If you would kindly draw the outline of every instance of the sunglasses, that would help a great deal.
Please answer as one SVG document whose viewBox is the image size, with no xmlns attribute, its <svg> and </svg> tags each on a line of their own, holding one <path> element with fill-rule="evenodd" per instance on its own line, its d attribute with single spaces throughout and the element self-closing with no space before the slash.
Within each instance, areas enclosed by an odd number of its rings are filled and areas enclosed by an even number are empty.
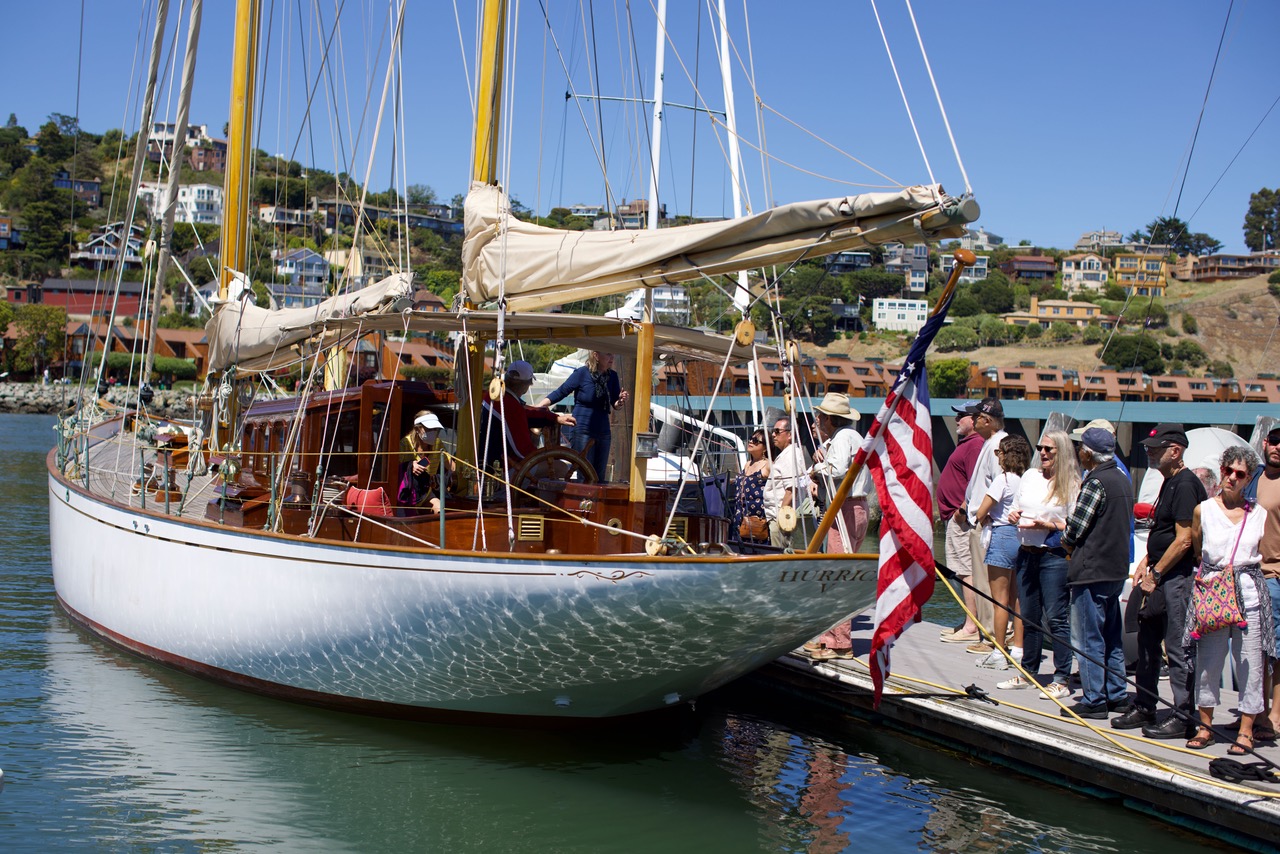
<svg viewBox="0 0 1280 854">
<path fill-rule="evenodd" d="M 1056 452 L 1057 448 L 1055 446 L 1041 445 L 1037 445 L 1036 450 L 1042 453 L 1049 453 Z"/>
<path fill-rule="evenodd" d="M 747 443 L 749 445 L 758 445 L 763 444 L 763 440 L 756 438 L 750 438 Z"/>
<path fill-rule="evenodd" d="M 774 428 L 770 431 L 772 435 L 791 432 L 790 428 Z"/>
</svg>

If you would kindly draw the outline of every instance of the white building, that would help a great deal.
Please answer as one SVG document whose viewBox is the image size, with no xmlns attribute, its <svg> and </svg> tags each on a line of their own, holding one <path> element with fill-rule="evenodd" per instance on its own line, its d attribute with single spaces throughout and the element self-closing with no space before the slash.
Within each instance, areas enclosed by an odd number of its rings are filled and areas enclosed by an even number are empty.
<svg viewBox="0 0 1280 854">
<path fill-rule="evenodd" d="M 366 248 L 358 252 L 351 249 L 328 250 L 323 254 L 330 266 L 334 267 L 340 289 L 348 286 L 358 288 L 379 281 L 388 275 L 389 269 L 385 259 L 377 252 Z"/>
<path fill-rule="evenodd" d="M 1109 262 L 1095 253 L 1090 252 L 1065 256 L 1061 261 L 1061 282 L 1063 290 L 1069 295 L 1085 290 L 1097 292 L 1102 290 L 1106 285 L 1108 276 Z"/>
<path fill-rule="evenodd" d="M 880 330 L 918 332 L 928 319 L 929 309 L 927 301 L 923 300 L 894 299 L 889 298 L 878 298 L 873 301 L 873 325 Z"/>
<path fill-rule="evenodd" d="M 986 232 L 984 228 L 980 227 L 976 230 L 966 229 L 966 233 L 959 241 L 962 248 L 972 251 L 991 251 L 1005 244 L 1005 239 L 993 233 Z"/>
<path fill-rule="evenodd" d="M 1125 240 L 1120 232 L 1099 229 L 1082 234 L 1074 248 L 1078 250 L 1096 252 L 1109 247 L 1121 246 Z"/>
<path fill-rule="evenodd" d="M 989 260 L 988 256 L 978 255 L 974 264 L 965 268 L 959 278 L 959 283 L 974 283 L 979 282 L 987 278 Z M 953 253 L 941 252 L 941 269 L 944 279 L 948 280 L 955 263 Z"/>
<path fill-rule="evenodd" d="M 258 209 L 258 217 L 260 221 L 267 224 L 293 226 L 305 225 L 311 219 L 308 211 L 301 209 L 295 209 L 271 205 L 261 205 Z"/>
<path fill-rule="evenodd" d="M 175 222 L 220 225 L 223 205 L 223 187 L 210 184 L 179 185 L 175 218 Z M 141 182 L 139 188 L 139 200 L 146 208 L 151 217 L 158 220 L 162 215 L 166 185 L 155 182 Z"/>
<path fill-rule="evenodd" d="M 691 304 L 685 288 L 677 286 L 660 286 L 652 289 L 654 318 L 655 322 L 668 325 L 687 326 L 691 318 Z M 641 288 L 630 292 L 624 304 L 621 308 L 607 312 L 605 316 L 642 320 L 647 288 Z"/>
<path fill-rule="evenodd" d="M 904 290 L 911 293 L 925 294 L 928 284 L 928 261 L 929 249 L 925 243 L 917 243 L 908 248 L 902 243 L 892 242 L 884 244 L 882 248 L 885 270 L 890 273 L 904 276 Z"/>
</svg>

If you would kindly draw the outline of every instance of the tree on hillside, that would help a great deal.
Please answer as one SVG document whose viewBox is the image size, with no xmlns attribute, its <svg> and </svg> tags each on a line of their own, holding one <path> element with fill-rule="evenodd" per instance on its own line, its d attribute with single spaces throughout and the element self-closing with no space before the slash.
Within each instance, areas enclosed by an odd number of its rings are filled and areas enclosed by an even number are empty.
<svg viewBox="0 0 1280 854">
<path fill-rule="evenodd" d="M 868 305 L 873 299 L 895 296 L 901 292 L 905 284 L 904 276 L 871 269 L 873 270 L 858 270 L 843 277 L 853 292 L 845 295 L 846 301 L 859 295 L 863 296 Z"/>
<path fill-rule="evenodd" d="M 1149 374 L 1164 374 L 1165 366 L 1159 345 L 1148 337 L 1140 335 L 1117 335 L 1106 345 L 1097 351 L 1098 358 L 1122 371 L 1137 368 Z"/>
<path fill-rule="evenodd" d="M 1179 254 L 1191 254 L 1202 255 L 1211 254 L 1221 249 L 1222 243 L 1203 233 L 1192 233 L 1188 224 L 1179 218 L 1171 216 L 1160 216 L 1147 225 L 1145 231 L 1136 231 L 1129 235 L 1128 239 L 1133 242 L 1166 245 Z"/>
<path fill-rule="evenodd" d="M 964 358 L 941 359 L 928 364 L 927 371 L 930 396 L 937 398 L 959 398 L 964 396 L 970 376 L 969 360 Z"/>
<path fill-rule="evenodd" d="M 1250 195 L 1249 205 L 1243 224 L 1244 242 L 1248 249 L 1255 252 L 1275 249 L 1280 246 L 1280 189 L 1271 190 L 1265 187 Z"/>
<path fill-rule="evenodd" d="M 436 191 L 428 185 L 420 184 L 411 184 L 406 189 L 406 194 L 407 202 L 411 205 L 427 205 L 434 204 L 437 199 Z"/>
<path fill-rule="evenodd" d="M 36 361 L 40 360 L 45 364 L 58 358 L 64 349 L 67 314 L 63 307 L 38 304 L 29 304 L 16 307 L 14 320 L 16 335 L 13 365 L 19 371 L 31 370 L 36 367 Z"/>
</svg>

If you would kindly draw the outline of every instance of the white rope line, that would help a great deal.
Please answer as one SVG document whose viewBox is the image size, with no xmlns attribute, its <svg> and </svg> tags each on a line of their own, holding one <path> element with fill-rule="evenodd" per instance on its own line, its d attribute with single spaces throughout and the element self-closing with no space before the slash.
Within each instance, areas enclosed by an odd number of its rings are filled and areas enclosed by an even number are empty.
<svg viewBox="0 0 1280 854">
<path fill-rule="evenodd" d="M 910 0 L 904 0 L 907 9 L 913 26 L 923 61 L 928 74 L 944 125 L 948 135 L 956 161 L 964 182 L 966 194 L 971 194 L 972 190 L 968 175 L 963 163 L 954 135 L 923 41 Z"/>
<path fill-rule="evenodd" d="M 937 183 L 918 129 L 893 56 L 878 10 L 875 0 L 871 0 L 871 5 L 894 76 L 898 86 L 911 127 L 921 153 L 931 184 Z"/>
</svg>

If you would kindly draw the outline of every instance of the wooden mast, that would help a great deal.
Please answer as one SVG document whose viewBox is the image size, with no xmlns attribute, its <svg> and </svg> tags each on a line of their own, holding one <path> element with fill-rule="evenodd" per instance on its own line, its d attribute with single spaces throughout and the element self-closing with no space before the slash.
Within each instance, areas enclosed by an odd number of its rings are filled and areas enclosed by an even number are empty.
<svg viewBox="0 0 1280 854">
<path fill-rule="evenodd" d="M 219 300 L 226 301 L 234 270 L 243 273 L 247 282 L 249 275 L 248 198 L 253 149 L 251 144 L 260 18 L 260 0 L 238 0 L 235 22 L 229 126 L 220 245 Z M 240 396 L 237 392 L 226 401 L 225 430 L 218 430 L 224 450 L 236 447 L 235 427 L 240 417 Z"/>
<path fill-rule="evenodd" d="M 480 50 L 477 66 L 475 125 L 473 135 L 471 182 L 493 185 L 497 183 L 497 159 L 501 112 L 502 82 L 507 11 L 507 0 L 485 0 L 481 25 Z M 480 417 L 480 390 L 484 367 L 484 346 L 478 341 L 467 341 L 462 355 L 461 375 L 457 385 L 459 409 L 456 425 L 456 453 L 464 459 L 470 457 L 475 444 L 475 433 Z M 466 494 L 474 483 L 475 471 L 466 465 L 458 467 L 459 491 Z"/>
</svg>

